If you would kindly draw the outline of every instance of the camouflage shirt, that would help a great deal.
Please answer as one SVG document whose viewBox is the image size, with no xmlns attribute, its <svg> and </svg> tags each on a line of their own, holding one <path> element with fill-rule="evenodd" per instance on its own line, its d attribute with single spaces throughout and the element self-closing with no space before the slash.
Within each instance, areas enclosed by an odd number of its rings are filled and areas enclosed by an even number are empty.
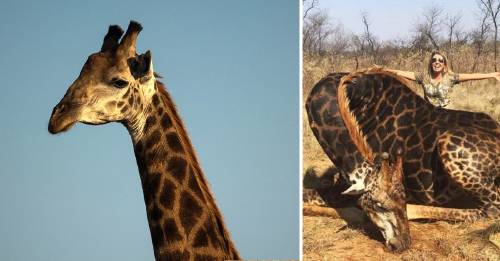
<svg viewBox="0 0 500 261">
<path fill-rule="evenodd" d="M 425 99 L 434 105 L 439 107 L 443 107 L 447 106 L 450 102 L 449 96 L 454 85 L 459 83 L 459 75 L 456 73 L 451 73 L 444 75 L 441 79 L 441 81 L 433 80 L 428 73 L 415 73 L 415 78 L 417 83 L 421 85 L 423 89 Z"/>
</svg>

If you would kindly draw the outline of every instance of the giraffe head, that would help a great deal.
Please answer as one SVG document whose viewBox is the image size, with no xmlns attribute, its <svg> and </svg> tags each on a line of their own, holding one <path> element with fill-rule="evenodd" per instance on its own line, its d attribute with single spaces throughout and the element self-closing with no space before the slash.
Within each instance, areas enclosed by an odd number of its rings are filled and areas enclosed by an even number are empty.
<svg viewBox="0 0 500 261">
<path fill-rule="evenodd" d="M 395 162 L 390 162 L 388 153 L 382 153 L 381 160 L 376 160 L 374 171 L 371 175 L 368 175 L 365 181 L 366 185 L 365 192 L 360 199 L 361 205 L 373 223 L 380 229 L 385 240 L 386 247 L 391 251 L 401 251 L 407 249 L 411 242 L 410 238 L 409 225 L 407 217 L 405 191 L 403 181 L 403 174 L 401 149 L 399 150 Z"/>
<path fill-rule="evenodd" d="M 121 122 L 129 124 L 136 124 L 137 115 L 144 107 L 144 100 L 152 97 L 155 87 L 155 79 L 153 71 L 150 51 L 140 55 L 136 55 L 136 38 L 143 27 L 138 23 L 132 20 L 125 34 L 120 42 L 123 31 L 118 25 L 111 25 L 105 37 L 100 51 L 89 56 L 76 80 L 71 85 L 62 99 L 54 108 L 49 122 L 48 131 L 53 134 L 65 131 L 72 127 L 77 122 L 89 124 L 102 124 L 110 122 Z"/>
</svg>

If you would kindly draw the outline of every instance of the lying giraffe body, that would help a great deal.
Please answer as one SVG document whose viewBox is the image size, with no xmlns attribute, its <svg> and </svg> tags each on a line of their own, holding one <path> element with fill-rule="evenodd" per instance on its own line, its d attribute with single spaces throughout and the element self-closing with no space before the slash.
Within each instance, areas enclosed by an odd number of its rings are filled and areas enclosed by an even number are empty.
<svg viewBox="0 0 500 261">
<path fill-rule="evenodd" d="M 371 168 L 362 166 L 373 166 L 373 156 L 387 151 L 393 158 L 398 148 L 403 148 L 403 165 L 405 189 L 408 202 L 433 206 L 443 206 L 462 193 L 472 196 L 477 201 L 477 209 L 460 210 L 456 209 L 428 208 L 420 211 L 423 218 L 455 220 L 471 220 L 483 217 L 495 218 L 499 216 L 500 203 L 499 188 L 494 184 L 500 175 L 500 164 L 498 156 L 500 152 L 500 128 L 498 123 L 486 114 L 442 109 L 432 106 L 408 88 L 405 80 L 382 70 L 369 70 L 352 74 L 338 73 L 329 75 L 316 84 L 309 95 L 306 104 L 310 127 L 325 152 L 355 188 L 347 191 L 365 192 L 367 188 L 367 176 L 374 175 L 375 171 Z M 418 210 L 412 207 L 411 214 L 418 216 Z M 360 169 L 362 175 L 357 174 Z M 362 180 L 362 185 L 357 184 Z"/>
<path fill-rule="evenodd" d="M 305 105 L 308 116 L 310 126 L 317 140 L 327 155 L 343 176 L 351 185 L 344 193 L 353 195 L 362 193 L 364 186 L 364 181 L 367 174 L 372 172 L 372 165 L 366 161 L 358 151 L 355 145 L 351 140 L 349 133 L 345 126 L 338 107 L 337 90 L 338 84 L 343 76 L 349 75 L 346 73 L 335 73 L 329 75 L 321 80 L 314 86 L 309 95 Z"/>
<path fill-rule="evenodd" d="M 136 39 L 142 28 L 137 22 L 132 21 L 120 43 L 123 32 L 118 26 L 110 26 L 100 52 L 90 55 L 79 76 L 69 88 L 66 94 L 54 109 L 49 122 L 49 132 L 54 134 L 67 130 L 77 122 L 92 124 L 102 124 L 110 122 L 120 122 L 127 128 L 131 136 L 142 185 L 155 257 L 158 260 L 234 260 L 240 258 L 225 227 L 222 216 L 211 193 L 181 119 L 170 96 L 155 76 L 150 51 L 140 55 L 136 55 Z"/>
</svg>

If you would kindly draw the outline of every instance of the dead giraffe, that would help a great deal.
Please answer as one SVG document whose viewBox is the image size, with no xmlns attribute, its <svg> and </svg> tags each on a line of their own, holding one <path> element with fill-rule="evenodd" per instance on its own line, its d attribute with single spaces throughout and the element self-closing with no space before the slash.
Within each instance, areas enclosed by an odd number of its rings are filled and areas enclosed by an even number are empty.
<svg viewBox="0 0 500 261">
<path fill-rule="evenodd" d="M 393 155 L 398 148 L 403 148 L 404 157 L 405 189 L 410 202 L 421 203 L 432 205 L 443 205 L 459 193 L 468 193 L 478 201 L 480 209 L 453 209 L 408 205 L 408 217 L 432 219 L 457 220 L 475 219 L 483 216 L 497 217 L 499 204 L 498 191 L 495 181 L 500 174 L 498 155 L 500 151 L 500 128 L 496 122 L 485 114 L 437 109 L 427 104 L 407 87 L 404 81 L 387 72 L 376 70 L 369 70 L 351 74 L 341 73 L 332 74 L 323 79 L 313 88 L 306 104 L 310 125 L 320 144 L 333 162 L 353 185 L 361 188 L 361 193 L 373 191 L 373 186 L 369 188 L 367 184 L 374 184 L 369 176 L 377 173 L 368 159 L 373 158 L 373 153 L 388 151 Z M 398 213 L 382 205 L 377 208 L 364 208 L 366 212 Z M 394 222 L 389 222 L 394 230 L 402 229 Z M 397 200 L 399 196 L 395 195 L 393 200 L 401 205 L 405 201 Z M 356 170 L 361 170 L 362 175 L 358 176 Z M 363 180 L 360 187 L 357 179 Z"/>
<path fill-rule="evenodd" d="M 453 199 L 457 194 L 464 193 L 475 200 L 477 208 L 465 210 L 441 217 L 445 219 L 462 220 L 474 220 L 482 217 L 495 218 L 500 217 L 500 188 L 494 183 L 500 176 L 500 125 L 486 114 L 437 108 L 426 102 L 409 88 L 406 80 L 391 73 L 378 69 L 372 69 L 354 73 L 342 79 L 339 84 L 339 108 L 348 130 L 356 145 L 365 154 L 370 149 L 377 153 L 388 151 L 393 156 L 398 148 L 403 148 L 404 158 L 405 185 L 411 201 L 424 204 L 441 206 Z"/>
<path fill-rule="evenodd" d="M 132 20 L 120 42 L 123 31 L 118 25 L 110 26 L 100 51 L 89 56 L 78 77 L 70 87 L 60 102 L 54 108 L 49 122 L 48 131 L 53 134 L 68 130 L 77 122 L 96 125 L 111 122 L 120 122 L 126 127 L 131 136 L 141 179 L 150 231 L 156 260 L 229 260 L 241 259 L 232 241 L 201 169 L 196 155 L 182 121 L 170 96 L 161 82 L 157 81 L 153 69 L 150 51 L 140 55 L 136 55 L 136 40 L 143 26 Z"/>
</svg>

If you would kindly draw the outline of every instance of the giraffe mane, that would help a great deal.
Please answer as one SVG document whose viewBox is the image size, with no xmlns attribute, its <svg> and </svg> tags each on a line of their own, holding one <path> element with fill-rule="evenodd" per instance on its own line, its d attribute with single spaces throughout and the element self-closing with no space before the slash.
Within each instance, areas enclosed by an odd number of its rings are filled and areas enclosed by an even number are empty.
<svg viewBox="0 0 500 261">
<path fill-rule="evenodd" d="M 167 112 L 172 120 L 172 123 L 178 134 L 181 142 L 188 155 L 188 159 L 192 164 L 194 170 L 197 175 L 194 175 L 198 183 L 207 202 L 214 211 L 212 212 L 217 221 L 217 228 L 221 230 L 222 234 L 227 245 L 223 246 L 227 251 L 229 253 L 234 253 L 238 256 L 237 250 L 232 241 L 228 232 L 225 228 L 226 226 L 222 215 L 217 205 L 214 198 L 208 182 L 205 177 L 203 171 L 200 166 L 198 157 L 189 137 L 187 131 L 181 118 L 178 113 L 176 106 L 170 95 L 166 90 L 164 84 L 160 81 L 156 79 L 156 86 L 162 100 L 167 108 L 166 112 Z"/>
<path fill-rule="evenodd" d="M 356 116 L 349 110 L 349 105 L 350 101 L 347 95 L 346 89 L 346 85 L 353 82 L 354 75 L 350 74 L 342 78 L 339 84 L 338 93 L 338 105 L 340 114 L 347 130 L 353 142 L 362 156 L 369 162 L 372 163 L 374 162 L 374 158 L 372 149 L 368 144 L 364 135 L 357 122 Z"/>
<path fill-rule="evenodd" d="M 353 142 L 362 156 L 369 162 L 373 164 L 375 156 L 372 149 L 368 143 L 366 136 L 359 125 L 356 116 L 350 109 L 350 100 L 347 94 L 347 85 L 350 84 L 355 83 L 356 79 L 354 79 L 362 74 L 383 74 L 395 78 L 403 84 L 409 87 L 409 81 L 402 77 L 378 67 L 363 69 L 354 72 L 342 78 L 339 84 L 338 93 L 338 99 L 339 111 L 350 136 Z"/>
</svg>

